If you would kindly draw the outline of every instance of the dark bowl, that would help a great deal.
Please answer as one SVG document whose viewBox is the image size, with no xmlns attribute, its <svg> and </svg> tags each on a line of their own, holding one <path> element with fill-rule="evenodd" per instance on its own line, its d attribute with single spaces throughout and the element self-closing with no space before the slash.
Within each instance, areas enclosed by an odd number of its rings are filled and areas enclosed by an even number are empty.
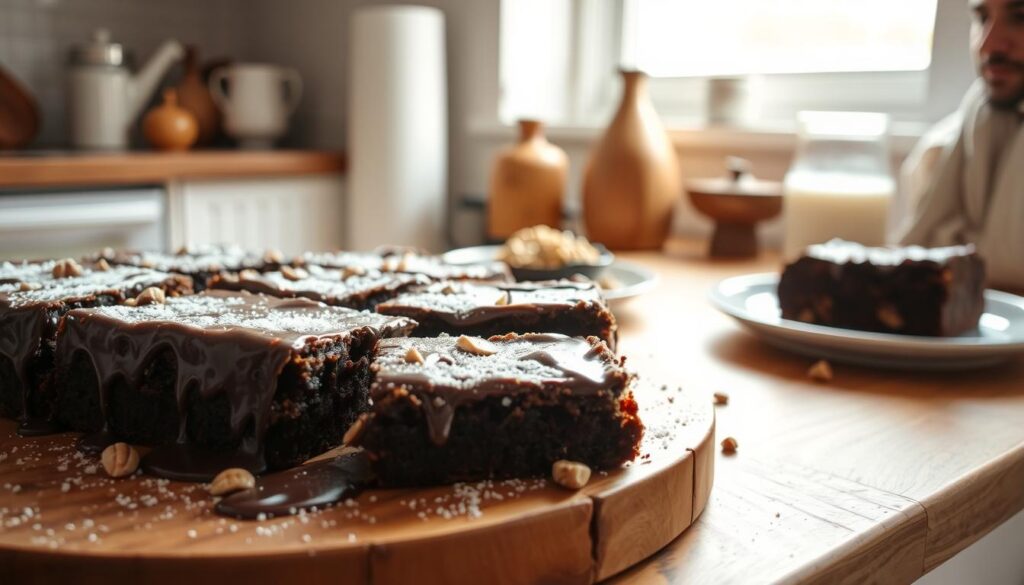
<svg viewBox="0 0 1024 585">
<path fill-rule="evenodd" d="M 537 281 L 566 279 L 576 275 L 581 275 L 595 281 L 606 268 L 614 262 L 614 255 L 604 246 L 600 244 L 592 244 L 600 253 L 597 264 L 574 264 L 552 269 L 520 268 L 510 266 L 511 272 L 517 281 Z"/>
</svg>

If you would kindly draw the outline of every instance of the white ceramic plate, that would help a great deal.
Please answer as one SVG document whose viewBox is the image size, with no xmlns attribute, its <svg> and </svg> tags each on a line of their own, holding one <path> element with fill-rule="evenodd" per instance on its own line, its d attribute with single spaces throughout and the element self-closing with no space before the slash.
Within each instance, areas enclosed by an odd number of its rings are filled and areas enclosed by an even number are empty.
<svg viewBox="0 0 1024 585">
<path fill-rule="evenodd" d="M 1024 351 L 1024 298 L 992 290 L 985 291 L 986 308 L 977 329 L 954 337 L 941 338 L 875 333 L 808 324 L 781 318 L 776 293 L 778 275 L 773 273 L 734 277 L 718 283 L 710 293 L 710 300 L 718 309 L 731 316 L 771 345 L 803 355 L 835 361 L 878 367 L 919 370 L 952 370 L 982 367 L 1002 362 Z"/>
<path fill-rule="evenodd" d="M 638 265 L 620 260 L 616 260 L 602 272 L 601 278 L 609 278 L 621 283 L 621 286 L 603 291 L 605 298 L 610 301 L 616 303 L 635 297 L 652 289 L 657 284 L 657 276 L 653 271 Z M 496 259 L 500 245 L 486 245 L 455 249 L 443 254 L 442 258 L 447 262 L 454 264 L 466 264 L 491 261 Z"/>
</svg>

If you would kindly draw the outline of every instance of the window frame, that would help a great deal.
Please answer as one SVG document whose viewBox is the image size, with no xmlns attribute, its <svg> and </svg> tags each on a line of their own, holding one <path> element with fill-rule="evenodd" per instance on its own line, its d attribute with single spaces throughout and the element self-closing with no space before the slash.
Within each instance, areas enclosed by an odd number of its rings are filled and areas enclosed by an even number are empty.
<svg viewBox="0 0 1024 585">
<path fill-rule="evenodd" d="M 795 127 L 795 113 L 800 110 L 874 111 L 889 114 L 895 126 L 917 129 L 929 125 L 954 109 L 974 74 L 970 69 L 967 42 L 968 11 L 962 0 L 938 0 L 931 62 L 927 70 L 915 71 L 853 72 L 760 75 L 762 102 L 758 119 L 742 124 L 755 129 L 779 130 Z M 567 89 L 568 117 L 559 124 L 574 126 L 596 126 L 605 122 L 617 103 L 620 85 L 617 71 L 630 61 L 620 48 L 629 44 L 624 35 L 629 14 L 628 3 L 636 0 L 572 0 L 570 78 Z M 669 127 L 704 127 L 709 77 L 650 78 L 649 88 L 656 107 Z"/>
</svg>

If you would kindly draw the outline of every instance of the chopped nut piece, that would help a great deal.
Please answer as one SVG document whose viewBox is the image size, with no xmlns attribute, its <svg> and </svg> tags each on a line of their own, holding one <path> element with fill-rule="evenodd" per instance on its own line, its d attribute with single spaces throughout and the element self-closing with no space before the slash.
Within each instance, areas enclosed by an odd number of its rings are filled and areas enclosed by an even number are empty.
<svg viewBox="0 0 1024 585">
<path fill-rule="evenodd" d="M 252 473 L 245 469 L 241 468 L 227 468 L 216 475 L 211 484 L 209 490 L 212 496 L 222 496 L 239 491 L 255 487 L 255 478 Z"/>
<path fill-rule="evenodd" d="M 490 342 L 481 338 L 471 337 L 464 335 L 460 335 L 456 342 L 456 346 L 460 349 L 469 353 L 481 356 L 487 356 L 495 354 L 498 350 L 496 346 Z"/>
<path fill-rule="evenodd" d="M 135 298 L 129 298 L 124 300 L 122 304 L 125 306 L 133 307 L 137 306 L 137 302 Z"/>
<path fill-rule="evenodd" d="M 163 304 L 167 301 L 163 290 L 157 287 L 148 287 L 141 292 L 136 298 L 136 306 L 143 306 L 153 304 Z"/>
<path fill-rule="evenodd" d="M 879 321 L 891 329 L 897 330 L 902 329 L 905 323 L 902 317 L 896 307 L 888 303 L 884 303 L 879 306 L 877 310 L 876 315 Z"/>
<path fill-rule="evenodd" d="M 405 355 L 405 361 L 408 363 L 424 364 L 424 359 L 422 355 L 416 347 L 410 347 L 407 351 Z"/>
<path fill-rule="evenodd" d="M 503 291 L 495 302 L 495 305 L 501 306 L 505 306 L 509 304 L 510 299 L 509 298 L 509 294 L 507 291 Z"/>
<path fill-rule="evenodd" d="M 94 269 L 98 271 L 109 271 L 111 267 L 107 260 L 103 258 L 98 259 L 94 265 Z"/>
<path fill-rule="evenodd" d="M 822 382 L 832 381 L 833 377 L 833 372 L 829 362 L 823 360 L 819 360 L 810 367 L 807 373 L 808 377 L 815 381 Z"/>
<path fill-rule="evenodd" d="M 283 253 L 278 250 L 274 249 L 269 249 L 264 252 L 263 258 L 263 262 L 269 263 L 280 264 L 284 262 L 284 257 Z"/>
<path fill-rule="evenodd" d="M 250 280 L 257 279 L 260 277 L 260 273 L 254 269 L 244 269 L 239 272 L 239 278 Z"/>
<path fill-rule="evenodd" d="M 455 287 L 450 283 L 446 283 L 444 287 L 441 290 L 442 294 L 448 295 L 453 294 L 457 292 Z"/>
<path fill-rule="evenodd" d="M 176 255 L 181 256 L 187 255 L 189 254 L 189 250 L 188 246 L 184 245 L 178 248 L 175 253 Z"/>
<path fill-rule="evenodd" d="M 577 462 L 565 460 L 558 460 L 553 464 L 552 471 L 552 478 L 554 482 L 563 487 L 570 489 L 579 489 L 585 486 L 589 480 L 591 474 L 591 470 L 587 465 Z"/>
<path fill-rule="evenodd" d="M 64 278 L 80 276 L 83 274 L 82 268 L 73 258 L 68 258 L 57 261 L 52 270 L 52 276 L 55 278 Z"/>
<path fill-rule="evenodd" d="M 22 292 L 26 292 L 40 289 L 41 285 L 37 283 L 20 282 L 19 285 L 18 290 Z"/>
<path fill-rule="evenodd" d="M 341 276 L 342 280 L 346 280 L 354 276 L 362 276 L 366 274 L 365 268 L 358 266 L 348 266 L 343 269 Z"/>
<path fill-rule="evenodd" d="M 285 265 L 280 267 L 281 274 L 287 279 L 293 281 L 297 281 L 308 277 L 308 272 L 301 268 L 295 268 Z"/>
<path fill-rule="evenodd" d="M 736 439 L 730 436 L 728 436 L 721 441 L 721 449 L 724 454 L 733 454 L 737 451 L 738 447 L 738 443 Z"/>
<path fill-rule="evenodd" d="M 123 442 L 117 442 L 106 447 L 101 454 L 101 463 L 108 475 L 115 478 L 120 478 L 133 474 L 137 469 L 139 465 L 139 455 L 135 448 Z"/>
<path fill-rule="evenodd" d="M 345 433 L 343 437 L 343 444 L 350 444 L 361 436 L 364 428 L 367 415 L 363 414 L 358 417 Z"/>
<path fill-rule="evenodd" d="M 729 401 L 729 394 L 722 392 L 716 392 L 713 394 L 714 400 L 714 405 L 727 405 Z"/>
</svg>

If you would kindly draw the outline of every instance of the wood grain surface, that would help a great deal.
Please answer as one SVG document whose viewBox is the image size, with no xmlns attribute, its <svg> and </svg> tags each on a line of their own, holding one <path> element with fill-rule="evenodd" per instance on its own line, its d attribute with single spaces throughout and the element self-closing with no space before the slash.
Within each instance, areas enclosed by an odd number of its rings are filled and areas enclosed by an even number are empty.
<svg viewBox="0 0 1024 585">
<path fill-rule="evenodd" d="M 730 404 L 716 408 L 718 439 L 733 435 L 740 445 L 735 456 L 716 455 L 715 488 L 704 513 L 691 529 L 655 556 L 615 578 L 628 583 L 910 583 L 980 538 L 1024 507 L 1024 359 L 994 368 L 960 373 L 911 373 L 834 365 L 835 378 L 827 384 L 815 383 L 805 375 L 812 360 L 771 348 L 708 305 L 707 290 L 724 277 L 779 269 L 778 257 L 768 252 L 753 260 L 715 261 L 706 258 L 704 243 L 673 240 L 664 254 L 631 254 L 622 256 L 656 270 L 661 278 L 658 289 L 619 308 L 623 352 L 637 369 L 674 377 L 674 383 L 697 393 L 727 392 Z M 668 364 L 659 359 L 659 350 L 669 343 L 678 357 Z"/>
<path fill-rule="evenodd" d="M 12 420 L 0 420 L 0 583 L 6 575 L 22 582 L 109 583 L 113 577 L 131 578 L 133 582 L 162 583 L 238 581 L 249 583 L 307 582 L 314 583 L 587 583 L 623 570 L 663 548 L 692 523 L 703 507 L 713 471 L 705 461 L 695 468 L 696 454 L 710 453 L 714 445 L 714 415 L 708 398 L 644 378 L 636 389 L 647 429 L 640 459 L 623 469 L 595 474 L 581 491 L 565 490 L 544 479 L 485 482 L 423 489 L 370 490 L 336 507 L 303 515 L 246 522 L 223 518 L 211 512 L 213 501 L 203 485 L 170 482 L 140 475 L 124 480 L 109 480 L 95 458 L 81 456 L 74 448 L 75 433 L 31 439 L 16 437 Z"/>
<path fill-rule="evenodd" d="M 104 154 L 89 153 L 22 156 L 0 156 L 0 188 L 19 188 L 69 186 L 98 186 L 132 184 L 163 183 L 179 179 L 212 178 L 225 178 L 344 173 L 346 166 L 345 154 L 335 152 L 280 150 L 255 151 L 198 150 L 183 153 L 142 151 Z"/>
</svg>

